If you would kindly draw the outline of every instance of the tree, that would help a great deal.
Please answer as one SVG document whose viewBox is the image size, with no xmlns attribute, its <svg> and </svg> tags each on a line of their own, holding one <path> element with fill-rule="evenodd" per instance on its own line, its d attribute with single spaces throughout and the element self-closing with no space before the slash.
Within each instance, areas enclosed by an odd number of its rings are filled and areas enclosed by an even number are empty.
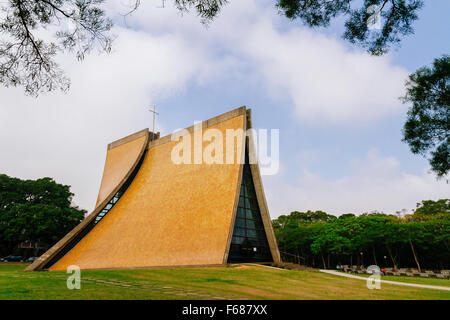
<svg viewBox="0 0 450 320">
<path fill-rule="evenodd" d="M 437 201 L 427 200 L 420 202 L 415 213 L 410 215 L 400 216 L 375 212 L 362 214 L 358 216 L 351 214 L 345 214 L 332 218 L 323 211 L 292 212 L 291 214 L 281 216 L 273 221 L 275 232 L 280 250 L 283 254 L 287 253 L 287 258 L 299 255 L 303 258 L 302 262 L 310 266 L 328 268 L 336 263 L 362 264 L 391 265 L 396 269 L 400 266 L 416 266 L 419 270 L 424 268 L 441 269 L 448 269 L 450 265 L 450 216 L 449 207 L 450 203 L 448 199 L 442 199 Z M 322 217 L 319 219 L 311 219 L 311 217 Z"/>
<path fill-rule="evenodd" d="M 400 42 L 401 37 L 413 33 L 412 22 L 418 18 L 417 11 L 421 9 L 424 1 L 418 0 L 365 0 L 360 8 L 356 9 L 351 8 L 355 2 L 358 6 L 359 1 L 349 0 L 278 0 L 277 6 L 284 15 L 291 19 L 300 19 L 307 25 L 311 27 L 325 27 L 329 26 L 331 20 L 339 15 L 343 15 L 348 17 L 345 26 L 346 30 L 343 37 L 352 43 L 360 45 L 368 50 L 372 55 L 380 55 L 385 53 L 389 50 L 391 46 Z M 378 29 L 377 24 L 380 24 L 378 31 L 374 29 Z M 381 26 L 381 17 L 383 21 Z"/>
<path fill-rule="evenodd" d="M 437 260 L 437 263 L 434 263 L 434 266 L 437 270 L 438 268 L 443 269 L 450 264 L 450 214 L 444 215 L 437 215 L 432 219 L 428 221 L 424 222 L 424 226 L 433 241 L 427 248 L 423 253 L 427 255 L 425 260 Z"/>
<path fill-rule="evenodd" d="M 11 0 L 0 5 L 1 18 L 0 23 L 0 33 L 3 37 L 0 41 L 0 83 L 7 87 L 12 86 L 23 86 L 27 94 L 35 96 L 43 92 L 58 89 L 65 91 L 69 90 L 70 82 L 56 62 L 55 57 L 58 51 L 76 52 L 77 59 L 81 59 L 97 45 L 104 51 L 110 51 L 112 39 L 108 32 L 112 25 L 110 19 L 106 18 L 104 12 L 100 7 L 104 0 Z M 54 29 L 54 41 L 45 41 L 36 34 L 47 29 Z"/>
<path fill-rule="evenodd" d="M 71 203 L 73 195 L 70 191 L 70 187 L 56 183 L 52 178 L 44 178 L 36 180 L 22 180 L 4 175 L 0 175 L 0 248 L 3 254 L 11 253 L 14 247 L 23 242 L 37 243 L 35 242 L 46 244 L 49 246 L 55 243 L 78 224 L 84 217 L 86 211 L 72 205 Z"/>
<path fill-rule="evenodd" d="M 370 255 L 372 255 L 374 264 L 377 265 L 382 260 L 378 259 L 377 261 L 377 254 L 381 251 L 385 251 L 386 232 L 386 225 L 393 222 L 395 216 L 390 216 L 385 214 L 377 213 L 372 213 L 370 214 L 363 214 L 358 217 L 357 221 L 362 231 L 361 233 L 356 236 L 358 244 L 360 242 L 360 250 L 364 250 L 369 254 L 368 259 Z"/>
<path fill-rule="evenodd" d="M 356 216 L 348 214 L 348 215 L 341 216 L 337 219 L 330 221 L 322 228 L 322 232 L 315 237 L 314 241 L 311 245 L 312 252 L 316 254 L 320 254 L 325 268 L 325 264 L 329 269 L 330 265 L 330 254 L 336 256 L 339 263 L 343 263 L 341 260 L 342 256 L 350 256 L 350 262 L 351 260 L 351 255 L 362 247 L 361 237 L 359 236 L 363 230 L 357 220 Z M 328 253 L 328 263 L 326 264 L 322 253 Z"/>
<path fill-rule="evenodd" d="M 332 221 L 336 219 L 336 217 L 332 215 L 328 215 L 328 214 L 324 212 L 319 210 L 317 211 L 312 211 L 308 210 L 307 212 L 301 212 L 295 211 L 290 213 L 287 217 L 285 216 L 280 216 L 278 219 L 284 220 L 298 222 L 296 223 L 307 222 L 328 222 Z"/>
<path fill-rule="evenodd" d="M 414 216 L 430 216 L 438 214 L 446 214 L 450 216 L 450 199 L 441 199 L 436 201 L 430 200 L 424 200 L 420 203 L 417 203 L 416 208 L 414 212 Z"/>
<path fill-rule="evenodd" d="M 312 244 L 319 235 L 324 233 L 324 228 L 327 222 L 336 220 L 335 216 L 329 215 L 322 211 L 312 211 L 308 210 L 307 212 L 300 212 L 296 211 L 292 212 L 288 215 L 282 215 L 273 221 L 273 225 L 279 247 L 282 254 L 287 253 L 291 256 L 288 257 L 296 256 L 300 257 L 305 264 L 315 265 L 315 257 L 317 253 L 312 252 L 311 247 Z"/>
<path fill-rule="evenodd" d="M 175 0 L 175 6 L 182 12 L 188 12 L 190 8 L 195 8 L 196 12 L 202 19 L 202 23 L 206 24 L 210 22 L 220 11 L 221 7 L 228 3 L 228 0 Z"/>
<path fill-rule="evenodd" d="M 404 103 L 412 103 L 412 106 L 408 109 L 407 118 L 403 130 L 403 141 L 407 143 L 413 153 L 422 155 L 428 157 L 432 170 L 440 177 L 446 175 L 450 169 L 450 88 L 449 84 L 450 78 L 450 56 L 445 55 L 442 57 L 434 60 L 432 68 L 426 67 L 422 67 L 409 76 L 409 80 L 406 83 L 406 94 L 402 99 Z"/>
</svg>

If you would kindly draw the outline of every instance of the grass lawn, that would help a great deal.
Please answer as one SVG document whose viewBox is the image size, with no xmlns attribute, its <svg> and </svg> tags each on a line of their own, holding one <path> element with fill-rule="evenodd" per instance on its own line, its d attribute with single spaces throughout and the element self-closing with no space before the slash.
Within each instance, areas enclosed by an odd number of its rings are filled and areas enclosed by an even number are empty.
<svg viewBox="0 0 450 320">
<path fill-rule="evenodd" d="M 450 299 L 450 291 L 413 288 L 382 284 L 381 290 L 368 290 L 365 281 L 347 278 L 321 273 L 317 271 L 283 270 L 258 266 L 241 265 L 219 268 L 200 268 L 113 270 L 94 270 L 81 272 L 81 290 L 68 290 L 66 286 L 67 273 L 63 272 L 21 272 L 27 264 L 13 263 L 0 263 L 0 299 L 409 299 Z"/>
</svg>

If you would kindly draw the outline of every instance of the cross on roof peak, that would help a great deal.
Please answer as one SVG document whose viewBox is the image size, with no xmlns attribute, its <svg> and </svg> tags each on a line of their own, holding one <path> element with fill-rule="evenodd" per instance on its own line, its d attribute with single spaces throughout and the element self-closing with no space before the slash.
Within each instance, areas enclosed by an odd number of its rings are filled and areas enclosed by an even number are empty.
<svg viewBox="0 0 450 320">
<path fill-rule="evenodd" d="M 155 135 L 156 134 L 155 127 L 155 119 L 156 115 L 160 115 L 158 114 L 160 113 L 156 112 L 156 108 L 154 105 L 152 110 L 150 107 L 149 111 L 153 113 L 153 124 L 152 131 Z"/>
</svg>

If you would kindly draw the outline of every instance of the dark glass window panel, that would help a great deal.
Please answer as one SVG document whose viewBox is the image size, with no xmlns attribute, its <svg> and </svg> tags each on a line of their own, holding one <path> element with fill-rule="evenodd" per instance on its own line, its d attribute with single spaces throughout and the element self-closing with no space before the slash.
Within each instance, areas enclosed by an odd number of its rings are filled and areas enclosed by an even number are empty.
<svg viewBox="0 0 450 320">
<path fill-rule="evenodd" d="M 251 220 L 246 220 L 246 227 L 249 228 L 256 229 L 255 221 Z"/>
<path fill-rule="evenodd" d="M 262 230 L 256 230 L 257 234 L 257 237 L 260 239 L 264 237 L 265 237 L 265 232 L 262 228 Z"/>
<path fill-rule="evenodd" d="M 238 208 L 237 213 L 237 217 L 241 218 L 245 218 L 245 209 L 241 208 Z"/>
<path fill-rule="evenodd" d="M 245 237 L 233 236 L 232 239 L 232 243 L 236 244 L 240 244 L 244 241 Z"/>
<path fill-rule="evenodd" d="M 228 261 L 231 262 L 268 262 L 273 261 L 264 230 L 259 206 L 257 202 L 255 190 L 252 179 L 250 167 L 247 162 L 244 166 L 243 175 L 238 206 L 237 215 L 235 222 Z"/>
<path fill-rule="evenodd" d="M 257 204 L 257 200 L 256 198 L 252 198 L 250 199 L 251 205 L 251 207 L 254 208 L 259 207 L 258 202 Z"/>
<path fill-rule="evenodd" d="M 251 192 L 247 186 L 245 189 L 245 193 L 247 197 L 251 197 L 251 195 L 252 197 Z"/>
<path fill-rule="evenodd" d="M 258 220 L 254 220 L 255 229 L 260 230 L 264 230 L 264 225 L 263 227 L 262 221 Z"/>
<path fill-rule="evenodd" d="M 234 235 L 239 236 L 243 236 L 247 235 L 245 234 L 245 230 L 246 229 L 242 228 L 235 227 L 234 231 Z"/>
<path fill-rule="evenodd" d="M 263 241 L 262 242 L 259 238 L 255 238 L 254 240 L 257 246 L 261 248 L 261 247 L 265 247 L 263 246 L 265 245 Z"/>
<path fill-rule="evenodd" d="M 237 218 L 235 222 L 235 226 L 245 228 L 245 221 L 246 220 L 242 219 Z"/>
<path fill-rule="evenodd" d="M 257 237 L 256 230 L 249 229 L 245 230 L 247 231 L 247 236 L 250 237 L 255 238 Z"/>
</svg>

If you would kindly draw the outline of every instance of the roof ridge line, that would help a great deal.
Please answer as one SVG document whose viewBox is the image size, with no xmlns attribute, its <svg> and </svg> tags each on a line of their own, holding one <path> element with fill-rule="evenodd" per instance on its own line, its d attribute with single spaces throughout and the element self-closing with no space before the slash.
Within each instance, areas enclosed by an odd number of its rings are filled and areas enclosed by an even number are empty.
<svg viewBox="0 0 450 320">
<path fill-rule="evenodd" d="M 252 109 L 247 109 L 246 106 L 242 106 L 224 113 L 209 119 L 201 121 L 202 125 L 202 129 L 206 129 L 210 127 L 220 123 L 234 118 L 243 115 L 245 115 L 247 111 Z M 181 129 L 180 129 L 158 139 L 153 140 L 148 142 L 148 148 L 150 148 L 164 144 L 170 142 L 172 137 L 173 133 L 178 132 L 183 130 L 187 130 L 190 134 L 194 132 L 194 125 Z"/>
</svg>

